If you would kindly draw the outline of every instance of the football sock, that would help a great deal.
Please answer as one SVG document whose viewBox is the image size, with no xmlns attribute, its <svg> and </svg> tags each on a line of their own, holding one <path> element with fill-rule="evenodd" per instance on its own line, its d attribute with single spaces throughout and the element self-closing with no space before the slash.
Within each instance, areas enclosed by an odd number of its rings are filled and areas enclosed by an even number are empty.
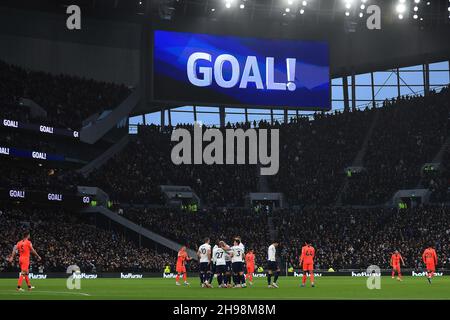
<svg viewBox="0 0 450 320">
<path fill-rule="evenodd" d="M 26 274 L 25 279 L 26 283 L 28 287 L 31 287 L 31 283 L 30 282 L 28 274 L 27 276 Z"/>
</svg>

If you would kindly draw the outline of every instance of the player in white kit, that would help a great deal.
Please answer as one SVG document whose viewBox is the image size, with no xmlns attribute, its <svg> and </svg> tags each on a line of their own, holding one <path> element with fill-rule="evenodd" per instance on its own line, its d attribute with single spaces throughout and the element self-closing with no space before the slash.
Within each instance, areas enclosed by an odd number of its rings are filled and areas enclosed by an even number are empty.
<svg viewBox="0 0 450 320">
<path fill-rule="evenodd" d="M 239 241 L 239 247 L 243 250 L 241 251 L 245 252 L 245 245 L 243 244 L 240 236 L 236 236 L 235 239 Z M 241 279 L 241 283 L 243 287 L 246 287 L 246 279 L 245 274 L 243 274 Z M 245 254 L 244 252 L 243 261 L 243 265 L 245 265 Z M 245 271 L 245 266 L 243 268 Z"/>
<path fill-rule="evenodd" d="M 199 258 L 200 266 L 200 274 L 199 272 L 200 282 L 202 287 L 211 287 L 210 283 L 211 265 L 211 250 L 210 239 L 206 237 L 204 244 L 201 245 L 198 250 L 197 254 Z"/>
<path fill-rule="evenodd" d="M 219 285 L 220 288 L 226 288 L 227 284 L 225 283 L 226 279 L 226 262 L 225 257 L 226 253 L 224 249 L 223 248 L 226 244 L 222 241 L 220 241 L 218 246 L 213 248 L 213 254 L 216 266 L 215 271 L 217 275 L 217 278 Z"/>
<path fill-rule="evenodd" d="M 224 283 L 225 283 L 227 287 L 231 287 L 231 281 L 232 265 L 230 252 L 230 248 L 224 241 L 223 244 L 222 248 L 223 248 L 225 252 L 226 270 L 225 279 Z"/>
<path fill-rule="evenodd" d="M 233 247 L 231 247 L 231 256 L 233 276 L 233 281 L 236 287 L 238 288 L 242 287 L 246 287 L 245 281 L 244 270 L 244 258 L 245 254 L 244 247 L 238 238 L 234 239 Z"/>
<path fill-rule="evenodd" d="M 210 284 L 212 285 L 214 277 L 214 276 L 216 273 L 216 259 L 215 254 L 214 254 L 219 247 L 219 241 L 216 241 L 216 243 L 213 248 L 212 250 L 211 259 L 211 273 L 209 281 Z M 220 286 L 220 283 L 219 284 Z"/>
<path fill-rule="evenodd" d="M 268 251 L 268 258 L 267 273 L 268 287 L 271 288 L 278 288 L 278 286 L 277 282 L 280 271 L 276 259 L 276 250 L 279 244 L 278 242 L 274 242 L 269 246 Z M 274 273 L 274 281 L 272 285 L 271 283 L 272 273 L 273 275 Z"/>
</svg>

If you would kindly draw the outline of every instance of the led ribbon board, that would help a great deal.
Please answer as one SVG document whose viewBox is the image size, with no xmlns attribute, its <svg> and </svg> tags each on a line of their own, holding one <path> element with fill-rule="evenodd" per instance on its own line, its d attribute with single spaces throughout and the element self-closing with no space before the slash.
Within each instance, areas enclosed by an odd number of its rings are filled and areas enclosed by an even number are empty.
<svg viewBox="0 0 450 320">
<path fill-rule="evenodd" d="M 329 54 L 329 43 L 316 41 L 284 40 L 263 39 L 161 31 L 155 31 L 153 53 L 153 100 L 160 102 L 173 102 L 202 105 L 223 105 L 282 107 L 288 107 L 312 110 L 331 110 Z"/>
<path fill-rule="evenodd" d="M 0 128 L 2 127 L 12 129 L 22 129 L 27 130 L 53 135 L 58 135 L 70 137 L 77 139 L 79 138 L 79 132 L 66 129 L 52 127 L 40 124 L 25 123 L 20 121 L 13 120 L 7 119 L 0 119 Z"/>
</svg>

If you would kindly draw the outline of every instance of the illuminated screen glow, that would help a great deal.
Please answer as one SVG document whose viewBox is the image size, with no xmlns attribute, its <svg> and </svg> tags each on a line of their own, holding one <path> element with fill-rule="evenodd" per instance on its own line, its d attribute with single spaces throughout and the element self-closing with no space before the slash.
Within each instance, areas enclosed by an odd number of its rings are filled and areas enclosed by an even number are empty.
<svg viewBox="0 0 450 320">
<path fill-rule="evenodd" d="M 201 105 L 232 105 L 282 107 L 288 107 L 315 110 L 331 110 L 329 54 L 329 43 L 316 41 L 263 39 L 162 31 L 154 31 L 153 70 L 154 100 L 162 102 L 177 102 Z"/>
</svg>

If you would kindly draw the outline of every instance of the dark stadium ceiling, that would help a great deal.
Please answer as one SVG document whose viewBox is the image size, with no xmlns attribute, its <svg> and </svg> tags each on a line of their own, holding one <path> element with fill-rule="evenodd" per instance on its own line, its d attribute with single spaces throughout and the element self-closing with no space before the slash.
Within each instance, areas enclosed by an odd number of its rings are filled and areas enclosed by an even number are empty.
<svg viewBox="0 0 450 320">
<path fill-rule="evenodd" d="M 395 23 L 413 23 L 427 25 L 450 25 L 449 10 L 450 4 L 449 0 L 419 0 L 405 0 L 405 11 L 400 19 L 396 8 L 403 0 L 0 0 L 1 5 L 26 8 L 31 10 L 62 11 L 67 6 L 73 4 L 79 5 L 85 14 L 96 16 L 114 17 L 126 19 L 151 14 L 164 20 L 170 20 L 196 18 L 208 18 L 216 20 L 241 19 L 278 19 L 287 23 L 291 21 L 298 21 L 302 23 L 315 23 L 319 24 L 345 20 L 360 20 L 360 15 L 367 16 L 361 5 L 367 6 L 374 4 L 381 6 L 383 21 Z M 351 7 L 346 9 L 346 2 L 351 2 Z M 418 10 L 414 11 L 416 5 Z M 345 15 L 348 10 L 348 17 Z M 230 4 L 228 9 L 227 2 Z"/>
</svg>

